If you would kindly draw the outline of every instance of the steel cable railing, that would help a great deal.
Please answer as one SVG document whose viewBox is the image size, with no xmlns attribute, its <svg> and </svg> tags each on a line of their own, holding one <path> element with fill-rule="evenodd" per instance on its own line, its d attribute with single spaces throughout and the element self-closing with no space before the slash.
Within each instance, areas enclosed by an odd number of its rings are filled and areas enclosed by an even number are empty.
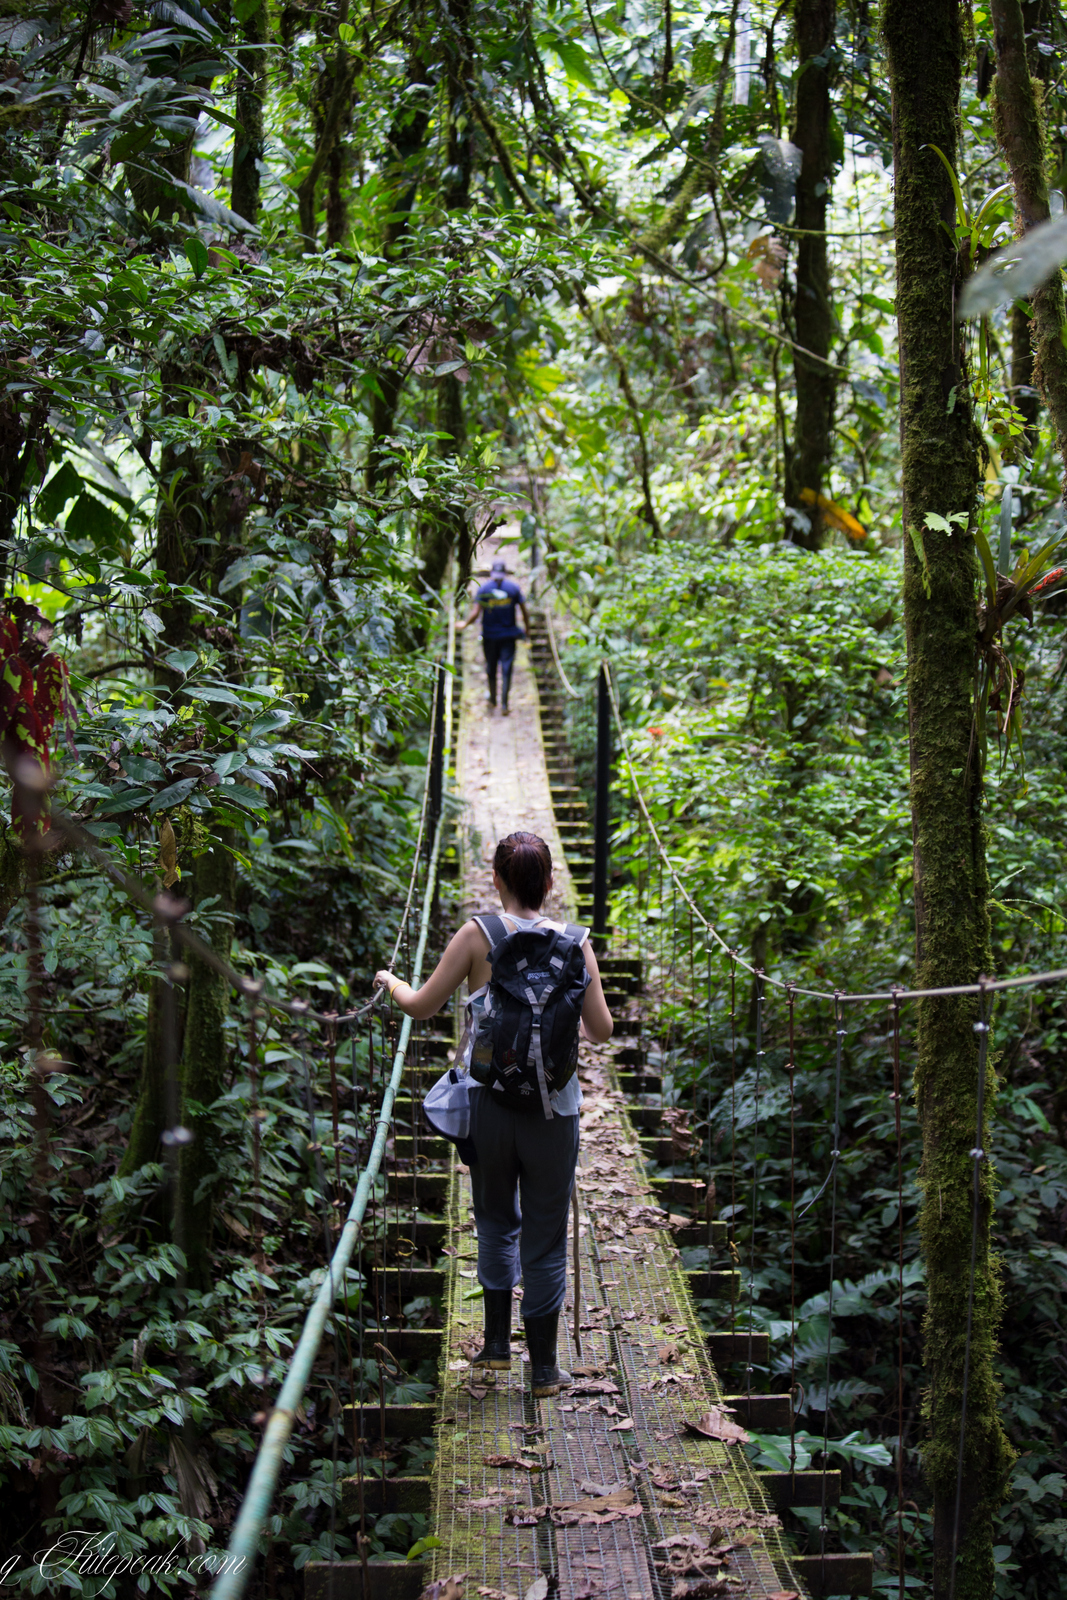
<svg viewBox="0 0 1067 1600">
<path fill-rule="evenodd" d="M 599 666 L 610 700 L 613 720 L 631 789 L 650 842 L 648 869 L 652 869 L 652 844 L 658 857 L 661 938 L 666 932 L 663 904 L 664 872 L 671 882 L 672 902 L 679 892 L 690 911 L 690 943 L 693 918 L 703 927 L 708 941 L 710 997 L 710 954 L 714 944 L 729 961 L 731 977 L 731 1062 L 735 1055 L 733 981 L 738 966 L 752 975 L 756 995 L 756 1115 L 759 1107 L 759 1057 L 762 1053 L 762 998 L 765 984 L 785 992 L 789 1009 L 790 1196 L 791 1346 L 795 1343 L 795 1224 L 832 1187 L 830 1276 L 822 1454 L 824 1472 L 829 1453 L 830 1371 L 835 1313 L 834 1244 L 837 1232 L 837 1189 L 841 1149 L 841 1086 L 843 1011 L 845 1004 L 888 1003 L 892 1017 L 894 1118 L 897 1144 L 898 1318 L 897 1387 L 898 1436 L 896 1441 L 898 1578 L 901 1594 L 904 1588 L 904 1331 L 904 1191 L 901 1124 L 900 1003 L 906 1000 L 975 996 L 979 1001 L 979 1021 L 973 1024 L 979 1038 L 975 1115 L 975 1143 L 970 1152 L 973 1188 L 965 1350 L 962 1375 L 955 1514 L 953 1521 L 953 1577 L 960 1525 L 978 1243 L 981 1171 L 988 1153 L 982 1148 L 988 1030 L 988 997 L 998 991 L 1067 982 L 1067 968 L 1027 973 L 999 979 L 980 976 L 974 983 L 910 989 L 900 987 L 874 992 L 818 991 L 770 975 L 740 955 L 701 912 L 669 854 L 639 782 L 622 718 L 610 662 L 604 658 Z M 794 1005 L 798 996 L 833 1002 L 836 1036 L 832 1149 L 829 1172 L 817 1193 L 799 1211 L 796 1206 L 793 1139 L 794 1099 Z M 819 1561 L 826 1565 L 827 1481 L 824 1475 L 819 1510 Z M 565 690 L 578 699 L 560 664 L 546 604 L 546 622 L 554 663 Z M 669 969 L 661 946 L 659 967 L 669 981 L 674 972 L 677 931 L 672 913 L 672 955 Z M 755 1173 L 759 1157 L 757 1132 L 753 1147 L 753 1201 L 752 1240 L 754 1248 L 757 1206 Z M 753 1257 L 750 1273 L 749 1336 L 749 1376 L 751 1371 Z M 731 1179 L 731 1242 L 737 1207 L 735 1178 Z M 731 1170 L 736 1129 L 736 1103 L 731 1106 Z M 791 1393 L 795 1393 L 795 1350 L 790 1350 Z M 731 1101 L 736 1095 L 735 1066 L 731 1066 Z M 736 1307 L 731 1298 L 731 1331 Z M 791 1446 L 791 1471 L 796 1457 Z"/>
<path fill-rule="evenodd" d="M 759 970 L 734 950 L 700 910 L 674 866 L 653 820 L 637 778 L 621 716 L 610 664 L 605 657 L 601 665 L 609 693 L 615 723 L 634 795 L 654 842 L 661 861 L 690 910 L 721 950 L 752 976 L 787 993 L 830 1001 L 836 1004 L 884 1002 L 984 994 L 1032 985 L 1067 981 L 1067 968 L 1058 969 L 995 980 L 983 978 L 972 984 L 910 989 L 895 987 L 890 990 L 869 992 L 821 991 L 802 987 L 789 980 L 776 978 Z"/>
<path fill-rule="evenodd" d="M 364 1216 L 382 1163 L 412 1031 L 412 1019 L 404 1017 L 367 1160 L 356 1186 L 349 1211 L 322 1283 L 307 1316 L 280 1391 L 268 1419 L 222 1569 L 212 1594 L 230 1600 L 242 1594 L 252 1574 L 257 1550 L 296 1415 L 340 1286 L 346 1285 L 349 1263 L 362 1235 Z M 183 921 L 187 907 L 170 893 L 155 894 L 111 858 L 73 817 L 54 804 L 50 807 L 51 841 L 61 840 L 93 862 L 132 904 L 146 913 L 188 954 L 215 972 L 249 1003 L 250 1069 L 255 1100 L 255 1015 L 267 1009 L 301 1021 L 325 1024 L 332 1061 L 339 1025 L 362 1019 L 380 1003 L 384 991 L 378 991 L 369 1003 L 347 1012 L 319 1012 L 304 1000 L 287 1000 L 264 992 L 262 983 L 241 973 Z M 434 693 L 422 800 L 413 863 L 390 966 L 394 965 L 407 932 L 423 857 L 423 848 L 431 813 L 435 760 L 447 772 L 452 735 L 455 620 L 450 606 L 445 661 L 436 668 L 444 693 Z M 438 803 L 433 820 L 433 838 L 423 888 L 420 928 L 412 970 L 412 984 L 419 985 L 431 928 L 446 820 Z M 36 874 L 30 871 L 30 973 L 38 964 L 38 919 L 36 911 Z M 178 1106 L 171 1104 L 163 1143 L 173 1149 L 190 1138 L 188 1131 L 178 1126 Z M 255 1186 L 258 1204 L 260 1123 L 254 1112 L 253 1131 Z M 38 987 L 31 983 L 31 1035 L 40 1033 Z M 172 958 L 161 961 L 165 999 L 177 974 Z M 308 1117 L 313 1119 L 312 1091 L 305 1053 L 303 1060 Z M 18 772 L 12 773 L 16 788 L 34 789 L 32 797 L 39 806 L 41 794 Z M 321 1190 L 325 1187 L 312 1121 L 308 1147 L 315 1150 Z M 336 1159 L 336 1086 L 331 1072 Z M 443 738 L 439 738 L 438 718 L 444 722 Z"/>
<path fill-rule="evenodd" d="M 349 1212 L 323 1281 L 306 1318 L 283 1383 L 269 1417 L 230 1538 L 223 1569 L 211 1590 L 212 1600 L 239 1600 L 252 1576 L 259 1544 L 284 1461 L 284 1453 L 334 1302 L 362 1233 L 363 1220 L 382 1161 L 413 1028 L 412 1018 L 404 1017 L 394 1055 L 390 1077 L 385 1086 L 372 1146 L 356 1186 Z M 416 988 L 421 979 L 430 929 L 445 818 L 437 817 L 423 896 L 419 936 L 413 961 L 411 983 Z M 443 712 L 445 721 L 443 747 L 446 770 L 452 730 L 452 670 L 455 646 L 454 618 L 450 612 L 447 666 Z M 430 766 L 435 743 L 431 731 L 420 835 L 426 820 L 430 791 Z M 406 923 L 404 917 L 394 952 L 394 961 Z M 413 887 L 420 859 L 417 852 L 412 875 Z"/>
</svg>

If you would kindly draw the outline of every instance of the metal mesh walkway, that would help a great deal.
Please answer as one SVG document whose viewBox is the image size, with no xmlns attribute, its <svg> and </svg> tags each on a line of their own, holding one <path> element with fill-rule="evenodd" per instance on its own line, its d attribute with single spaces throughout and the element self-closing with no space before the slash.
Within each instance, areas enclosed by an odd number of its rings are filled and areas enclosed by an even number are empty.
<svg viewBox="0 0 1067 1600">
<path fill-rule="evenodd" d="M 686 1428 L 722 1399 L 676 1248 L 645 1175 L 640 1148 L 612 1062 L 614 1046 L 583 1046 L 580 1070 L 584 1096 L 579 1170 L 581 1287 L 578 1310 L 581 1356 L 561 1322 L 560 1360 L 576 1377 L 573 1387 L 548 1400 L 533 1400 L 521 1345 L 515 1345 L 511 1374 L 475 1374 L 468 1361 L 481 1342 L 482 1304 L 476 1280 L 476 1240 L 467 1171 L 454 1166 L 450 1185 L 446 1332 L 438 1394 L 438 1450 L 433 1480 L 434 1580 L 464 1573 L 467 1593 L 491 1600 L 523 1596 L 540 1573 L 554 1577 L 561 1600 L 713 1594 L 764 1597 L 804 1593 L 786 1563 L 778 1526 L 743 1452 Z M 485 845 L 497 832 L 495 811 L 506 810 L 507 829 L 531 827 L 549 837 L 555 858 L 559 852 L 541 740 L 536 687 L 520 667 L 509 723 L 501 727 L 478 712 L 476 644 L 470 638 L 458 757 L 467 801 L 465 871 L 468 904 L 488 904 Z"/>
<path fill-rule="evenodd" d="M 570 1363 L 576 1385 L 551 1399 L 534 1402 L 518 1345 L 511 1375 L 473 1376 L 468 1357 L 480 1343 L 482 1313 L 475 1274 L 476 1245 L 468 1179 L 455 1168 L 451 1190 L 447 1344 L 440 1387 L 439 1450 L 434 1482 L 434 1528 L 444 1545 L 435 1553 L 434 1577 L 466 1573 L 470 1592 L 492 1597 L 522 1595 L 540 1571 L 556 1576 L 561 1600 L 591 1600 L 595 1596 L 645 1597 L 686 1591 L 702 1574 L 718 1579 L 722 1592 L 764 1597 L 802 1588 L 787 1572 L 775 1518 L 740 1448 L 691 1434 L 685 1425 L 722 1400 L 677 1253 L 643 1173 L 639 1149 L 608 1057 L 588 1051 L 581 1070 L 584 1094 L 579 1189 L 582 1197 L 580 1330 L 583 1359 Z M 632 1503 L 596 1508 L 595 1501 L 611 1494 L 624 1501 Z"/>
</svg>

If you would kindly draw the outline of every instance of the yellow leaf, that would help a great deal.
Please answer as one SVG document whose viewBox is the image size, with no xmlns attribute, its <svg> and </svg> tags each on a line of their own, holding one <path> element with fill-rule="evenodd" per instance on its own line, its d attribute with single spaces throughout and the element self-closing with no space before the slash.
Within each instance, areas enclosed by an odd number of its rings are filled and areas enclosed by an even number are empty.
<svg viewBox="0 0 1067 1600">
<path fill-rule="evenodd" d="M 802 488 L 799 496 L 806 504 L 817 505 L 825 521 L 851 538 L 861 540 L 867 538 L 867 531 L 852 514 L 833 500 L 809 488 Z"/>
<path fill-rule="evenodd" d="M 177 864 L 177 851 L 175 834 L 169 819 L 164 818 L 160 830 L 160 864 L 163 874 L 163 885 L 168 889 L 180 880 L 181 874 Z"/>
</svg>

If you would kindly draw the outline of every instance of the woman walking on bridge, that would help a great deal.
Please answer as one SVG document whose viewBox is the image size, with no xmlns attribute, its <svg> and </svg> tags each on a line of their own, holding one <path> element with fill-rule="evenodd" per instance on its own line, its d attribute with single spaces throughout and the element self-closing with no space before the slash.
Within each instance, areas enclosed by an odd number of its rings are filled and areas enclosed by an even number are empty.
<svg viewBox="0 0 1067 1600">
<path fill-rule="evenodd" d="M 553 1395 L 571 1379 L 557 1362 L 558 1317 L 565 1295 L 567 1219 L 579 1147 L 578 1111 L 583 1099 L 576 1072 L 579 1029 L 591 1042 L 607 1042 L 614 1029 L 587 929 L 550 921 L 540 913 L 552 886 L 552 857 L 542 838 L 518 831 L 501 840 L 494 855 L 493 882 L 502 902 L 502 915 L 475 915 L 454 935 L 433 974 L 417 992 L 386 970 L 375 975 L 402 1011 L 419 1021 L 433 1016 L 465 980 L 469 987 L 468 1031 L 455 1066 L 470 1066 L 470 1171 L 478 1239 L 478 1276 L 484 1292 L 485 1343 L 473 1362 L 497 1370 L 509 1369 L 513 1288 L 523 1276 L 522 1312 L 535 1396 Z"/>
</svg>

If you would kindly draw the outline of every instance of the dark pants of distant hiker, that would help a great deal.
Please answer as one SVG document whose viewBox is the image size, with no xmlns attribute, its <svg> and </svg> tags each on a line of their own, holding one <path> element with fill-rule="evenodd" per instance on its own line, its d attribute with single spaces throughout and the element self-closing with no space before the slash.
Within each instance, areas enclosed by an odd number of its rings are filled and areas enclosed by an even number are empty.
<svg viewBox="0 0 1067 1600">
<path fill-rule="evenodd" d="M 478 1280 L 486 1290 L 511 1290 L 523 1278 L 522 1316 L 545 1316 L 560 1308 L 565 1296 L 568 1214 L 579 1145 L 578 1115 L 556 1116 L 550 1121 L 537 1114 L 522 1114 L 500 1106 L 485 1088 L 470 1093 L 471 1120 L 470 1135 L 477 1152 L 477 1162 L 470 1169 L 478 1242 Z"/>
<path fill-rule="evenodd" d="M 517 640 L 510 638 L 502 639 L 483 637 L 483 648 L 486 661 L 490 699 L 495 705 L 497 697 L 497 665 L 500 665 L 502 680 L 502 704 L 506 707 L 508 703 Z"/>
</svg>

